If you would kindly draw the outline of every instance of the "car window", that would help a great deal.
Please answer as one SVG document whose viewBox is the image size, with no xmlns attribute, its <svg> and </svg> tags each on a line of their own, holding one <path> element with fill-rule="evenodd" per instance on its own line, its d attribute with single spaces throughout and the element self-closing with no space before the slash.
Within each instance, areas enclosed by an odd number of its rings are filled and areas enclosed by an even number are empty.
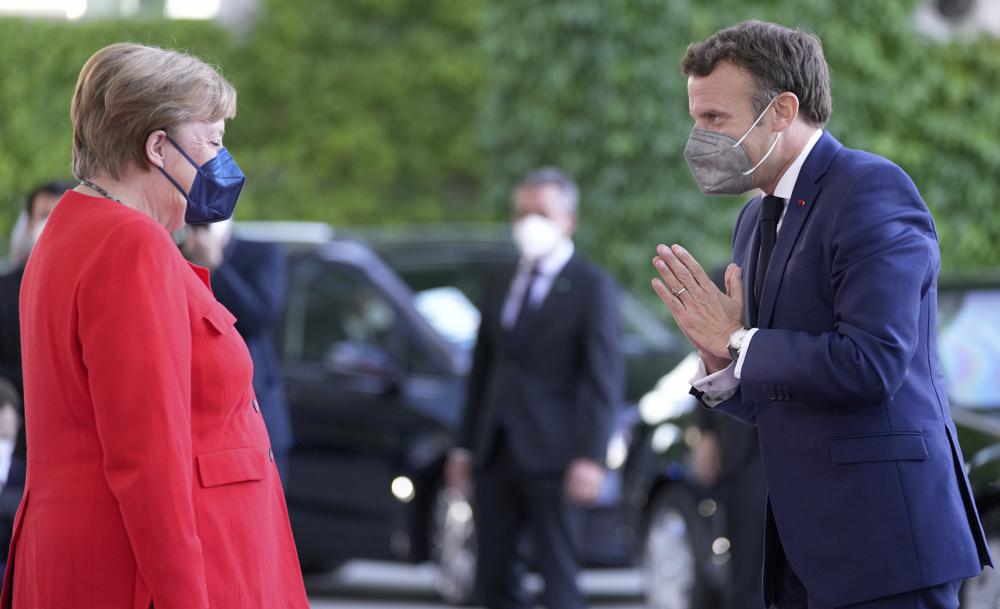
<svg viewBox="0 0 1000 609">
<path fill-rule="evenodd" d="M 943 292 L 939 298 L 939 355 L 947 380 L 949 396 L 952 402 L 958 405 L 975 408 L 1000 408 L 1000 302 L 1000 290 L 974 290 L 961 292 Z"/>
<path fill-rule="evenodd" d="M 495 263 L 473 262 L 460 265 L 422 265 L 412 258 L 405 262 L 398 261 L 396 270 L 404 280 L 418 295 L 417 309 L 449 342 L 463 350 L 471 350 L 474 346 L 479 320 L 478 306 L 484 295 L 488 278 L 498 272 Z M 622 330 L 625 349 L 630 353 L 661 352 L 680 348 L 677 338 L 664 321 L 653 313 L 645 304 L 628 292 L 620 291 L 620 301 Z M 422 304 L 418 301 L 422 296 L 428 300 Z M 475 307 L 476 311 L 468 310 L 468 305 Z"/>
<path fill-rule="evenodd" d="M 446 286 L 421 290 L 414 295 L 414 307 L 445 340 L 463 350 L 470 350 L 474 348 L 481 317 L 480 311 L 459 288 L 451 286 Z"/>
<path fill-rule="evenodd" d="M 658 317 L 642 302 L 630 293 L 623 291 L 620 295 L 620 304 L 622 319 L 622 330 L 625 350 L 634 353 L 668 351 L 687 348 L 678 344 L 678 339 L 670 330 L 663 320 Z"/>
<path fill-rule="evenodd" d="M 411 259 L 407 262 L 397 260 L 396 270 L 400 276 L 414 292 L 414 305 L 423 318 L 454 348 L 457 355 L 464 360 L 468 358 L 474 348 L 481 316 L 479 305 L 483 299 L 488 279 L 496 270 L 489 264 L 472 261 L 462 264 L 428 262 L 422 265 L 418 259 Z"/>
<path fill-rule="evenodd" d="M 355 269 L 338 264 L 306 263 L 293 268 L 292 287 L 289 298 L 285 345 L 287 358 L 320 363 L 329 355 L 332 348 L 338 344 L 377 345 L 388 354 L 398 357 L 405 353 L 405 344 L 395 309 L 379 290 Z"/>
</svg>

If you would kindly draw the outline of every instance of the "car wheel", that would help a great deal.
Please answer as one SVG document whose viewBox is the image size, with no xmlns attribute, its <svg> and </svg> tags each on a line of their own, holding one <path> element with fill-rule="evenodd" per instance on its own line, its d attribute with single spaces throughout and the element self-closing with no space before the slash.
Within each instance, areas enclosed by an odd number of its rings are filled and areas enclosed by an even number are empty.
<svg viewBox="0 0 1000 609">
<path fill-rule="evenodd" d="M 437 567 L 436 582 L 436 590 L 446 602 L 457 605 L 465 605 L 473 603 L 476 567 L 476 551 L 475 528 L 472 507 L 462 494 L 454 489 L 444 487 L 439 490 L 435 503 L 433 514 L 433 526 L 432 557 Z"/>
<path fill-rule="evenodd" d="M 683 491 L 673 487 L 657 494 L 651 503 L 646 526 L 642 566 L 645 585 L 646 604 L 649 609 L 699 609 L 705 606 L 708 596 L 708 588 L 698 564 L 693 527 L 700 517 L 694 500 Z"/>
<path fill-rule="evenodd" d="M 965 581 L 962 587 L 961 600 L 961 609 L 995 609 L 1000 606 L 1000 572 L 992 568 L 986 568 L 980 576 Z M 990 552 L 993 556 L 1000 556 L 1000 511 L 989 513 L 983 520 L 984 527 L 987 532 L 987 541 Z"/>
</svg>

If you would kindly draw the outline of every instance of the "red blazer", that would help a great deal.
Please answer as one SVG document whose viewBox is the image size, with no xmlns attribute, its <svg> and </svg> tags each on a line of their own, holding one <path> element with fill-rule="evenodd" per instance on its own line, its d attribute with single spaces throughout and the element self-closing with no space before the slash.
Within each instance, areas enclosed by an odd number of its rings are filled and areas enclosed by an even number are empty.
<svg viewBox="0 0 1000 609">
<path fill-rule="evenodd" d="M 270 452 L 268 436 L 252 387 L 252 364 L 231 315 L 212 295 L 206 270 L 186 263 L 164 228 L 147 216 L 118 203 L 69 191 L 54 210 L 27 266 L 21 294 L 21 321 L 28 453 L 27 482 L 15 525 L 0 608 L 150 609 L 308 608 L 281 486 Z"/>
</svg>

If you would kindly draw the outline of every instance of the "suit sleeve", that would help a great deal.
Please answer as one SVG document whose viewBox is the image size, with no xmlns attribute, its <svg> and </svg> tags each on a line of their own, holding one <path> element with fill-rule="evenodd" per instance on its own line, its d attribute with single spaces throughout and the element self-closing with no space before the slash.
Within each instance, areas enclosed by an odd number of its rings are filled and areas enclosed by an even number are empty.
<svg viewBox="0 0 1000 609">
<path fill-rule="evenodd" d="M 600 273 L 595 280 L 593 298 L 587 314 L 583 345 L 581 375 L 577 398 L 578 410 L 574 419 L 574 431 L 577 456 L 603 463 L 606 459 L 608 441 L 613 428 L 615 415 L 624 400 L 624 360 L 621 343 L 620 314 L 617 290 L 612 279 Z"/>
<path fill-rule="evenodd" d="M 23 378 L 21 356 L 19 317 L 19 309 L 20 271 L 14 271 L 0 277 L 0 334 L 0 376 L 8 380 L 16 386 L 19 392 L 23 396 Z"/>
<path fill-rule="evenodd" d="M 780 329 L 760 329 L 751 341 L 741 375 L 742 396 L 763 400 L 763 386 L 767 384 L 787 386 L 795 401 L 826 403 L 880 404 L 890 400 L 902 383 L 920 337 L 920 312 L 938 268 L 937 240 L 930 215 L 910 179 L 896 166 L 885 164 L 861 174 L 838 209 L 833 226 L 831 287 L 835 323 L 832 329 L 819 335 Z"/>
<path fill-rule="evenodd" d="M 193 465 L 191 421 L 191 336 L 183 273 L 187 270 L 166 232 L 143 221 L 131 221 L 115 228 L 80 281 L 77 306 L 80 345 L 92 400 L 98 436 L 103 452 L 103 471 L 116 500 L 140 572 L 158 609 L 196 609 L 208 607 L 204 560 L 193 507 Z"/>
<path fill-rule="evenodd" d="M 492 288 L 487 290 L 488 294 L 480 308 L 481 312 L 481 319 L 477 335 L 470 372 L 468 378 L 466 396 L 459 432 L 457 447 L 475 451 L 476 433 L 478 429 L 481 412 L 485 399 L 486 387 L 492 363 L 493 351 L 488 326 L 491 313 L 490 309 L 491 305 L 490 296 L 495 292 Z"/>
<path fill-rule="evenodd" d="M 241 274 L 232 261 L 226 261 L 213 273 L 212 282 L 213 290 L 217 297 L 237 318 L 237 328 L 243 336 L 248 337 L 270 332 L 282 314 L 287 286 L 286 257 L 283 248 L 269 244 L 252 244 L 258 256 L 254 264 L 246 265 L 246 270 Z"/>
</svg>

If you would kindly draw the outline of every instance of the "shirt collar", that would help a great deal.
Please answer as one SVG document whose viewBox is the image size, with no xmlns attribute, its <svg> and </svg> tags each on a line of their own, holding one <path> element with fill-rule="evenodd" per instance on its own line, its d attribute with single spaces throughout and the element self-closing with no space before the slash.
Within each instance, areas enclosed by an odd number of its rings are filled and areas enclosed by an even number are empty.
<svg viewBox="0 0 1000 609">
<path fill-rule="evenodd" d="M 567 238 L 562 240 L 553 251 L 539 259 L 535 265 L 539 274 L 548 277 L 553 277 L 559 274 L 572 257 L 575 251 L 575 247 L 573 241 Z M 530 262 L 522 258 L 519 263 L 519 272 L 526 272 L 533 266 Z"/>
<path fill-rule="evenodd" d="M 807 142 L 803 149 L 795 160 L 788 168 L 780 179 L 773 194 L 775 196 L 787 200 L 791 198 L 796 183 L 803 164 L 811 151 L 823 133 L 823 129 L 816 129 Z"/>
</svg>

